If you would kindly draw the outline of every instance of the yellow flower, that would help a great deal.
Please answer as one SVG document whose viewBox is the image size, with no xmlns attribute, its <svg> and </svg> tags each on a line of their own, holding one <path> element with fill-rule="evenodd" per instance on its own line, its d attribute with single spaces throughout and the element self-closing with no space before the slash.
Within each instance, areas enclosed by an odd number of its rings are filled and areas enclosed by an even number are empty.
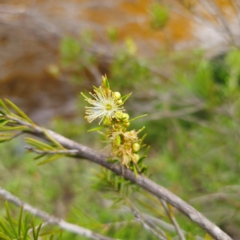
<svg viewBox="0 0 240 240">
<path fill-rule="evenodd" d="M 93 97 L 91 98 L 87 97 L 83 94 L 82 94 L 86 101 L 93 106 L 87 107 L 86 108 L 86 119 L 90 122 L 91 122 L 96 119 L 99 118 L 101 119 L 99 123 L 100 125 L 104 118 L 111 119 L 116 116 L 115 115 L 116 111 L 121 111 L 125 110 L 120 106 L 123 104 L 119 104 L 118 101 L 110 90 L 107 90 L 101 87 L 94 89 L 94 93 L 89 94 Z"/>
</svg>

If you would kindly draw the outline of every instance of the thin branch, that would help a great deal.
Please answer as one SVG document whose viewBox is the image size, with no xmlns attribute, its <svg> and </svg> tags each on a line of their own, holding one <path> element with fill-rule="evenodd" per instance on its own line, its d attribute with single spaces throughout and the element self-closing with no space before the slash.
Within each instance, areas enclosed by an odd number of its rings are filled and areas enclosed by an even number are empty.
<svg viewBox="0 0 240 240">
<path fill-rule="evenodd" d="M 153 224 L 157 224 L 159 225 L 167 231 L 170 232 L 176 232 L 176 230 L 174 226 L 173 225 L 166 222 L 162 220 L 152 216 L 145 213 L 143 213 L 143 215 L 148 222 L 153 222 Z M 195 234 L 194 239 L 199 240 L 204 240 L 204 238 L 197 235 L 196 236 Z M 181 229 L 182 232 L 185 233 L 186 233 L 185 231 Z"/>
<path fill-rule="evenodd" d="M 221 10 L 218 5 L 215 1 L 216 0 L 211 0 L 206 2 L 210 5 L 211 5 L 215 12 L 219 21 L 222 25 L 223 28 L 227 34 L 229 38 L 231 44 L 236 45 L 233 34 L 232 33 L 225 18 L 222 13 Z M 202 1 L 199 1 L 200 4 L 201 2 L 203 6 L 203 2 Z M 207 6 L 206 9 L 208 9 Z"/>
<path fill-rule="evenodd" d="M 149 117 L 148 115 L 148 120 L 158 120 L 164 118 L 180 118 L 178 117 L 189 115 L 197 112 L 204 109 L 205 107 L 205 105 L 203 104 L 199 104 L 198 106 L 194 106 L 183 108 L 179 110 L 171 111 L 164 111 L 152 114 Z"/>
<path fill-rule="evenodd" d="M 230 4 L 231 4 L 233 9 L 235 13 L 235 15 L 237 19 L 239 27 L 240 27 L 240 7 L 237 3 L 238 0 L 230 0 Z"/>
<path fill-rule="evenodd" d="M 169 232 L 176 232 L 176 231 L 173 225 L 166 222 L 161 219 L 154 217 L 145 213 L 142 214 L 147 221 L 153 223 L 151 224 L 156 224 L 161 226 L 161 228 L 162 228 Z"/>
<path fill-rule="evenodd" d="M 160 227 L 156 225 L 153 221 L 149 220 L 149 218 L 145 217 L 143 213 L 139 211 L 135 205 L 132 202 L 127 195 L 118 189 L 117 192 L 118 194 L 124 201 L 133 215 L 136 221 L 136 222 L 140 222 L 144 228 L 152 234 L 156 236 L 159 240 L 167 240 L 167 238 L 166 234 Z M 114 183 L 110 181 L 110 183 L 115 190 L 115 185 Z"/>
<path fill-rule="evenodd" d="M 198 24 L 205 25 L 203 26 L 208 27 L 220 34 L 223 33 L 223 36 L 226 40 L 236 46 L 235 42 L 234 37 L 231 31 L 225 18 L 220 15 L 219 17 L 218 13 L 219 15 L 221 12 L 218 6 L 214 5 L 214 3 L 212 3 L 215 13 L 217 12 L 217 19 L 216 19 L 219 24 L 218 25 L 213 23 L 215 19 L 215 15 L 214 15 L 209 11 L 209 7 L 206 7 L 203 1 L 202 0 L 198 1 L 198 2 L 208 16 L 211 17 L 211 20 L 206 17 L 199 11 L 195 11 L 193 12 L 188 9 L 182 2 L 183 1 L 174 1 L 176 6 L 176 2 L 181 8 L 179 12 L 173 4 L 172 9 L 172 11 L 181 16 L 185 18 L 187 18 L 191 20 L 193 19 Z M 186 10 L 183 14 L 181 10 Z M 188 13 L 186 14 L 184 16 L 184 13 Z M 209 4 L 209 1 L 206 2 Z"/>
<path fill-rule="evenodd" d="M 163 240 L 167 240 L 167 237 L 164 231 L 159 227 L 152 221 L 149 221 L 149 220 L 144 214 L 140 212 L 128 198 L 124 197 L 130 210 L 133 214 L 136 220 L 140 222 L 147 231 L 149 231 L 157 237 L 158 239 Z"/>
<path fill-rule="evenodd" d="M 148 178 L 139 174 L 137 177 L 130 169 L 126 169 L 122 170 L 123 166 L 112 163 L 107 161 L 107 157 L 95 151 L 88 147 L 71 140 L 61 135 L 50 130 L 46 130 L 51 137 L 58 141 L 61 145 L 67 149 L 79 150 L 77 154 L 76 152 L 76 157 L 81 159 L 82 158 L 88 159 L 88 160 L 104 167 L 132 182 L 136 184 L 157 197 L 162 199 L 170 204 L 175 207 L 212 236 L 214 238 L 220 240 L 231 240 L 231 237 L 229 236 L 218 227 L 190 205 L 174 194 L 168 190 L 154 182 Z M 48 140 L 44 133 L 43 129 L 35 125 L 29 123 L 23 120 L 7 115 L 2 117 L 8 118 L 15 121 L 21 125 L 28 126 L 30 130 L 25 132 L 46 140 Z"/>
<path fill-rule="evenodd" d="M 171 212 L 171 210 L 167 203 L 164 200 L 160 199 L 159 200 L 161 201 L 162 205 L 164 208 L 166 213 L 174 226 L 177 233 L 178 233 L 180 240 L 185 240 L 185 237 L 177 221 Z"/>
<path fill-rule="evenodd" d="M 27 146 L 25 146 L 25 149 L 30 150 L 28 151 L 34 152 L 38 154 L 62 154 L 73 155 L 77 153 L 79 151 L 77 150 L 57 150 L 47 151 L 39 150 L 33 147 Z"/>
<path fill-rule="evenodd" d="M 215 31 L 220 32 L 221 30 L 221 28 L 220 28 L 212 22 L 203 16 L 202 15 L 200 11 L 195 11 L 193 12 L 191 11 L 187 8 L 185 6 L 182 2 L 183 1 L 174 1 L 174 4 L 170 7 L 172 7 L 172 11 L 180 16 L 192 21 L 193 20 L 198 24 L 203 25 Z M 177 3 L 179 7 L 181 7 L 179 11 L 178 10 L 175 6 Z M 206 11 L 207 14 L 208 12 L 205 8 L 200 2 L 201 5 Z"/>
<path fill-rule="evenodd" d="M 167 240 L 167 237 L 165 233 L 160 229 L 158 227 L 158 230 L 160 230 L 160 233 L 162 236 L 159 235 L 151 225 L 150 227 L 150 224 L 146 221 L 138 210 L 134 208 L 131 208 L 131 209 L 136 220 L 140 222 L 146 230 L 150 231 L 153 235 L 154 235 L 160 240 Z"/>
<path fill-rule="evenodd" d="M 87 229 L 74 224 L 69 223 L 65 221 L 64 220 L 51 215 L 30 205 L 29 204 L 24 202 L 17 197 L 12 194 L 1 187 L 0 188 L 0 196 L 1 196 L 6 200 L 11 202 L 16 205 L 20 207 L 23 207 L 23 210 L 32 214 L 33 215 L 38 217 L 44 220 L 49 224 L 56 225 L 60 228 L 67 231 L 92 239 L 97 240 L 113 240 L 112 238 L 106 237 Z"/>
<path fill-rule="evenodd" d="M 204 204 L 208 204 L 212 202 L 221 201 L 228 201 L 232 199 L 239 199 L 240 195 L 239 193 L 231 193 L 220 192 L 216 193 L 208 194 L 206 195 L 194 198 L 193 198 L 189 201 L 192 203 Z"/>
</svg>

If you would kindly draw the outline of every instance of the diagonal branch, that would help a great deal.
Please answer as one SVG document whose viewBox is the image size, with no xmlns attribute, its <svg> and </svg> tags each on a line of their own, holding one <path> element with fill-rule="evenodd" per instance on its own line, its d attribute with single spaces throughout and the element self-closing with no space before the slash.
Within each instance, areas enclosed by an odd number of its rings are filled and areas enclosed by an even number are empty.
<svg viewBox="0 0 240 240">
<path fill-rule="evenodd" d="M 58 227 L 62 229 L 79 235 L 84 236 L 90 239 L 99 240 L 112 240 L 114 239 L 104 236 L 103 236 L 88 229 L 79 226 L 74 224 L 69 223 L 65 221 L 64 220 L 51 215 L 28 204 L 24 202 L 17 197 L 13 195 L 12 194 L 1 187 L 0 188 L 0 196 L 1 196 L 6 200 L 11 202 L 20 207 L 23 207 L 23 210 L 28 212 L 46 221 L 47 224 L 57 225 Z"/>
<path fill-rule="evenodd" d="M 162 199 L 158 199 L 161 201 L 163 208 L 164 206 L 165 211 L 172 223 L 175 228 L 176 232 L 178 233 L 179 237 L 180 240 L 186 240 L 184 235 L 181 229 L 180 230 L 180 226 L 179 226 L 177 221 L 171 212 L 171 210 L 167 203 L 163 200 Z"/>
<path fill-rule="evenodd" d="M 170 204 L 175 207 L 190 219 L 211 235 L 214 239 L 223 240 L 231 240 L 231 237 L 224 232 L 217 226 L 209 220 L 194 208 L 183 200 L 168 190 L 154 182 L 148 178 L 142 175 L 137 176 L 130 170 L 125 167 L 123 172 L 123 166 L 112 163 L 107 161 L 107 156 L 102 155 L 88 147 L 71 140 L 61 135 L 50 130 L 44 130 L 37 126 L 20 119 L 12 117 L 13 116 L 6 115 L 6 117 L 14 121 L 20 125 L 28 126 L 29 130 L 23 132 L 36 136 L 45 140 L 48 140 L 44 133 L 47 131 L 48 135 L 60 144 L 67 149 L 72 150 L 79 150 L 76 154 L 76 158 L 88 159 L 88 160 L 104 167 L 132 182 L 136 184 L 157 197 L 162 199 Z"/>
</svg>

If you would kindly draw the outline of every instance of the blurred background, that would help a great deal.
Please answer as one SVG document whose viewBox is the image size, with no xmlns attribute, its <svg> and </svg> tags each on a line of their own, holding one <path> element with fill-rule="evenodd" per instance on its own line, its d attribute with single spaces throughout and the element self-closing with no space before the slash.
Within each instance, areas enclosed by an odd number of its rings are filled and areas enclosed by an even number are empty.
<svg viewBox="0 0 240 240">
<path fill-rule="evenodd" d="M 132 123 L 131 128 L 139 128 L 146 126 L 146 142 L 151 148 L 145 161 L 153 180 L 167 188 L 191 204 L 217 224 L 234 239 L 240 239 L 240 185 L 239 174 L 240 168 L 239 127 L 240 105 L 240 2 L 236 0 L 138 0 L 104 0 L 100 1 L 92 0 L 0 0 L 0 98 L 7 98 L 14 102 L 36 122 L 90 147 L 101 151 L 106 147 L 100 135 L 86 131 L 94 126 L 86 123 L 84 116 L 85 103 L 78 93 L 91 91 L 93 85 L 97 86 L 101 85 L 101 76 L 106 74 L 110 80 L 111 88 L 124 94 L 133 93 L 125 107 L 132 117 L 147 113 L 146 117 Z M 33 159 L 34 155 L 24 153 L 24 139 L 18 139 L 0 146 L 0 185 L 33 205 L 72 222 L 116 238 L 129 239 L 156 239 L 137 222 L 130 211 L 122 207 L 109 209 L 112 201 L 105 197 L 105 192 L 92 189 L 93 184 L 97 181 L 96 172 L 100 171 L 99 167 L 87 162 L 80 163 L 71 159 L 63 159 L 39 167 Z M 129 197 L 142 212 L 150 214 L 169 223 L 160 204 L 153 208 L 157 204 L 141 193 L 140 195 L 133 194 Z M 189 239 L 206 239 L 206 234 L 176 211 L 176 216 Z M 86 239 L 65 232 L 62 239 Z M 169 230 L 169 236 L 175 237 L 175 233 Z M 1 207 L 5 200 L 0 200 Z M 4 214 L 4 206 L 0 210 Z"/>
</svg>

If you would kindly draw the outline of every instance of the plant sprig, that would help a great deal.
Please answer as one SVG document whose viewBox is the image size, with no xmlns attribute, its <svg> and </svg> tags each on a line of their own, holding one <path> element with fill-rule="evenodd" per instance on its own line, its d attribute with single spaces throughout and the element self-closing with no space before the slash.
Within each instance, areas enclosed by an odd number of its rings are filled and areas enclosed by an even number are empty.
<svg viewBox="0 0 240 240">
<path fill-rule="evenodd" d="M 93 86 L 93 93 L 90 93 L 91 97 L 88 97 L 82 93 L 82 95 L 87 102 L 92 106 L 86 106 L 86 119 L 91 122 L 97 119 L 100 119 L 99 125 L 101 125 L 100 127 L 94 128 L 88 131 L 96 131 L 104 129 L 106 130 L 104 134 L 106 137 L 112 148 L 110 159 L 117 159 L 124 166 L 134 171 L 136 175 L 140 172 L 144 171 L 138 162 L 143 159 L 139 154 L 139 150 L 144 147 L 143 140 L 138 137 L 138 134 L 145 128 L 143 127 L 139 130 L 128 130 L 129 125 L 130 127 L 130 122 L 147 115 L 143 115 L 130 119 L 129 114 L 126 113 L 123 105 L 131 95 L 131 93 L 123 96 L 118 92 L 114 92 L 111 90 L 109 82 L 106 76 L 102 76 L 102 85 L 98 87 Z"/>
</svg>

